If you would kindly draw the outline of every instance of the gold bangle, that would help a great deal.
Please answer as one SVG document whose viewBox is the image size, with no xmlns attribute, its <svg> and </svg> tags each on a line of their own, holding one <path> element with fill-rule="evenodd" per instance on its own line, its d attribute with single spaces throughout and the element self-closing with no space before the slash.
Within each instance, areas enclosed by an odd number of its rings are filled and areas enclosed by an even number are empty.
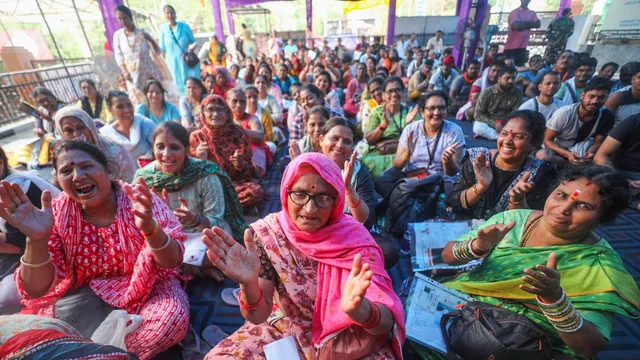
<svg viewBox="0 0 640 360">
<path fill-rule="evenodd" d="M 44 266 L 48 264 L 52 261 L 52 256 L 50 252 L 49 255 L 48 259 L 41 263 L 37 264 L 27 263 L 24 259 L 24 255 L 21 256 L 20 261 L 21 265 L 25 267 L 32 268 L 38 268 Z"/>
<path fill-rule="evenodd" d="M 159 230 L 159 225 L 158 223 L 154 218 L 155 226 L 152 232 L 149 234 L 142 233 L 142 234 L 145 238 L 149 238 L 155 235 Z"/>
<path fill-rule="evenodd" d="M 477 183 L 474 183 L 471 188 L 476 195 L 480 196 L 481 194 L 481 193 L 476 187 Z"/>
</svg>

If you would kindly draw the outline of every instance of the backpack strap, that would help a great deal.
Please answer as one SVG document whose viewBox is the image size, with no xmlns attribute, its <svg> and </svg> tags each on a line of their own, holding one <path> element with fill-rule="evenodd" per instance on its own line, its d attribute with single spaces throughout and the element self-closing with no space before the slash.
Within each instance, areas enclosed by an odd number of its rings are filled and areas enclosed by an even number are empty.
<svg viewBox="0 0 640 360">
<path fill-rule="evenodd" d="M 443 315 L 442 316 L 440 322 L 440 326 L 444 341 L 447 351 L 447 360 L 458 360 L 459 358 L 457 354 L 450 347 L 450 337 L 447 329 L 447 325 L 450 319 L 454 319 L 461 315 L 461 310 L 455 310 Z"/>
</svg>

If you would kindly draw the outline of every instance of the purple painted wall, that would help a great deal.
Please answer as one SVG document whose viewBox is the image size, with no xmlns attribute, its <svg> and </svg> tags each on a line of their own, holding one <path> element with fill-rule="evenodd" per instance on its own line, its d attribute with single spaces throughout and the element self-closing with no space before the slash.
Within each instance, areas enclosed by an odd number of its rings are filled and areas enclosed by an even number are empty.
<svg viewBox="0 0 640 360">
<path fill-rule="evenodd" d="M 388 19 L 388 25 L 386 37 L 386 44 L 387 46 L 391 46 L 393 44 L 394 40 L 395 28 L 396 0 L 390 0 L 389 2 Z"/>
</svg>

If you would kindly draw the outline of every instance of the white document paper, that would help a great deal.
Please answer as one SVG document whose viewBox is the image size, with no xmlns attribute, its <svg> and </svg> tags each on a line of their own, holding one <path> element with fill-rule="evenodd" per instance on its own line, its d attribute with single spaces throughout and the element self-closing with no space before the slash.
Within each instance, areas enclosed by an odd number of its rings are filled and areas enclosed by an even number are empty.
<svg viewBox="0 0 640 360">
<path fill-rule="evenodd" d="M 282 339 L 269 344 L 264 346 L 264 350 L 265 354 L 267 360 L 280 360 L 284 359 L 289 360 L 300 360 L 299 353 L 293 336 L 289 336 Z"/>
<path fill-rule="evenodd" d="M 443 263 L 441 257 L 441 250 L 445 247 L 447 243 L 469 232 L 471 228 L 468 222 L 428 222 L 414 223 L 410 224 L 410 230 L 413 229 L 413 235 L 411 243 L 411 251 L 412 267 L 414 272 L 441 268 L 455 268 Z"/>
<path fill-rule="evenodd" d="M 450 289 L 439 283 L 417 272 L 414 277 L 406 306 L 406 331 L 407 337 L 417 342 L 443 353 L 446 353 L 446 346 L 441 332 L 440 321 L 443 315 L 455 310 L 457 305 L 465 304 L 473 298 L 455 290 Z"/>
<path fill-rule="evenodd" d="M 307 54 L 312 61 L 316 59 L 317 53 L 315 51 L 311 50 L 310 49 L 307 53 Z"/>
</svg>

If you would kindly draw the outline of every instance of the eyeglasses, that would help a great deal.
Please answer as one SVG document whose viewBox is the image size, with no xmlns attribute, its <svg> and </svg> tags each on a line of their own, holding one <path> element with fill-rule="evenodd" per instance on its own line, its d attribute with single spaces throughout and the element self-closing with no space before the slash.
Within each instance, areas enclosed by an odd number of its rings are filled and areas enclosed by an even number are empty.
<svg viewBox="0 0 640 360">
<path fill-rule="evenodd" d="M 290 199 L 296 204 L 300 206 L 304 206 L 313 198 L 316 205 L 320 208 L 327 208 L 333 205 L 335 198 L 329 195 L 322 194 L 314 195 L 309 194 L 305 192 L 288 190 L 288 194 Z"/>
<path fill-rule="evenodd" d="M 427 106 L 423 109 L 430 111 L 430 112 L 434 112 L 436 110 L 440 110 L 438 111 L 442 112 L 446 111 L 447 107 L 443 105 L 439 106 Z"/>
<path fill-rule="evenodd" d="M 401 88 L 396 88 L 392 89 L 389 89 L 384 92 L 388 95 L 398 94 L 401 94 L 403 91 L 403 89 Z"/>
<path fill-rule="evenodd" d="M 205 107 L 204 112 L 211 114 L 219 113 L 223 113 L 225 112 L 225 108 L 221 107 L 215 107 L 211 108 L 206 108 Z"/>
<path fill-rule="evenodd" d="M 372 89 L 371 88 L 370 93 L 374 94 L 373 93 L 381 92 L 383 91 L 381 87 L 378 88 Z"/>
</svg>

